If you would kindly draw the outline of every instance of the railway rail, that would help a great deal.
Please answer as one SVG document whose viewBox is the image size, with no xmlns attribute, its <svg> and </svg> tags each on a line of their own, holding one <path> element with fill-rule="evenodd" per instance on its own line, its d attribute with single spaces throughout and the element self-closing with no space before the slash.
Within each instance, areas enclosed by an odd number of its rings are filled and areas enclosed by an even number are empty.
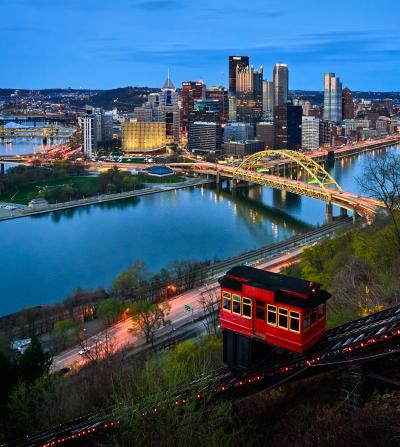
<svg viewBox="0 0 400 447">
<path fill-rule="evenodd" d="M 174 398 L 157 395 L 150 396 L 149 404 L 144 408 L 137 405 L 130 407 L 127 403 L 121 408 L 111 408 L 103 414 L 91 414 L 42 432 L 5 445 L 12 447 L 49 447 L 61 445 L 73 445 L 86 437 L 117 428 L 121 422 L 121 410 L 130 414 L 135 413 L 144 417 L 157 414 L 167 405 L 185 405 L 188 400 L 200 400 L 207 396 L 211 396 L 216 399 L 221 397 L 235 399 L 265 390 L 269 390 L 321 371 L 333 370 L 355 364 L 360 364 L 383 358 L 400 354 L 400 305 L 382 311 L 329 330 L 323 340 L 318 343 L 310 354 L 296 354 L 272 366 L 265 366 L 242 377 L 236 377 L 226 368 L 210 371 L 174 393 Z"/>
</svg>

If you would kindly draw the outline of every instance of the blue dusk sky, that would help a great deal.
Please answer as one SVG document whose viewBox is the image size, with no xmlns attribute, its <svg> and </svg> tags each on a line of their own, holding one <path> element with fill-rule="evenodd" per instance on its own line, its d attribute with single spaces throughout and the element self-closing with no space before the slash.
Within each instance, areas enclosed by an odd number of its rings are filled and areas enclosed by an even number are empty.
<svg viewBox="0 0 400 447">
<path fill-rule="evenodd" d="M 270 79 L 274 62 L 288 63 L 290 72 L 290 88 L 322 90 L 323 71 L 332 71 L 339 75 L 344 85 L 356 90 L 400 91 L 400 1 L 396 0 L 278 0 L 253 0 L 249 1 L 221 0 L 0 0 L 0 49 L 1 53 L 0 88 L 45 88 L 62 87 L 85 88 L 112 88 L 130 85 L 159 87 L 164 82 L 169 67 L 172 80 L 178 85 L 185 80 L 204 79 L 207 85 L 227 84 L 228 56 L 232 54 L 249 55 L 251 64 L 264 66 L 264 79 Z"/>
</svg>

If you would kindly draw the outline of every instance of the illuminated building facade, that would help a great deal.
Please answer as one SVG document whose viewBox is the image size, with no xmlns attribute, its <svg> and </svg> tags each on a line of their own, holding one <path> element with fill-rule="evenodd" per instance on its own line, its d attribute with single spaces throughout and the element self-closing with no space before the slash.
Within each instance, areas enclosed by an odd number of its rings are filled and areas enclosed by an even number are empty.
<svg viewBox="0 0 400 447">
<path fill-rule="evenodd" d="M 314 117 L 308 116 L 302 116 L 302 149 L 308 151 L 315 150 L 319 148 L 319 126 L 320 120 Z"/>
<path fill-rule="evenodd" d="M 288 101 L 288 91 L 289 79 L 288 66 L 285 64 L 275 64 L 273 72 L 273 85 L 274 93 L 273 106 L 280 106 L 285 105 Z"/>
<path fill-rule="evenodd" d="M 261 120 L 263 111 L 263 68 L 255 69 L 252 65 L 251 67 L 237 68 L 236 81 L 236 109 L 237 121 L 241 122 L 254 123 Z"/>
<path fill-rule="evenodd" d="M 249 66 L 249 56 L 229 56 L 229 95 L 236 96 L 236 85 L 237 69 L 243 69 Z"/>
<path fill-rule="evenodd" d="M 166 141 L 167 145 L 172 145 L 179 146 L 180 122 L 179 95 L 171 79 L 168 77 L 161 90 L 160 105 L 163 114 L 163 118 L 165 125 Z"/>
<path fill-rule="evenodd" d="M 186 81 L 182 83 L 181 99 L 182 103 L 181 114 L 181 128 L 182 132 L 187 133 L 189 120 L 189 115 L 193 108 L 193 103 L 197 100 L 205 99 L 206 95 L 206 87 L 203 81 Z"/>
<path fill-rule="evenodd" d="M 188 147 L 191 152 L 211 153 L 215 153 L 221 151 L 222 139 L 222 129 L 220 125 L 216 123 L 204 122 L 195 122 L 189 124 L 189 134 L 188 132 L 189 140 Z"/>
<path fill-rule="evenodd" d="M 166 126 L 165 122 L 152 122 L 130 121 L 126 121 L 122 123 L 122 150 L 125 152 L 149 152 L 164 149 L 166 144 Z"/>
<path fill-rule="evenodd" d="M 220 107 L 220 114 L 219 123 L 223 124 L 227 123 L 229 118 L 229 107 L 228 94 L 228 90 L 222 86 L 218 87 L 214 86 L 206 90 L 206 99 L 218 100 Z"/>
<path fill-rule="evenodd" d="M 265 117 L 272 116 L 274 103 L 273 102 L 274 95 L 273 82 L 272 82 L 265 80 L 263 82 L 263 114 Z"/>
</svg>

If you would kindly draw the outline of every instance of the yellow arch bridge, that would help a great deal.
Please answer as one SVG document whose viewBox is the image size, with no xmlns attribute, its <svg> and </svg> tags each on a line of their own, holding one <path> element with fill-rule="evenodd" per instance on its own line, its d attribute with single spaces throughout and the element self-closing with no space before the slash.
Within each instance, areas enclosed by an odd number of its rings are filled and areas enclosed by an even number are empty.
<svg viewBox="0 0 400 447">
<path fill-rule="evenodd" d="M 346 215 L 346 210 L 352 211 L 354 218 L 359 214 L 369 221 L 373 219 L 382 203 L 375 200 L 359 196 L 344 191 L 332 176 L 318 163 L 301 152 L 288 150 L 265 150 L 254 154 L 248 157 L 238 166 L 224 165 L 204 162 L 178 163 L 171 165 L 171 167 L 190 167 L 197 173 L 216 175 L 218 181 L 221 177 L 231 179 L 234 185 L 238 180 L 272 187 L 281 190 L 318 199 L 327 202 L 327 221 L 332 220 L 332 204 L 340 206 L 342 215 Z"/>
</svg>

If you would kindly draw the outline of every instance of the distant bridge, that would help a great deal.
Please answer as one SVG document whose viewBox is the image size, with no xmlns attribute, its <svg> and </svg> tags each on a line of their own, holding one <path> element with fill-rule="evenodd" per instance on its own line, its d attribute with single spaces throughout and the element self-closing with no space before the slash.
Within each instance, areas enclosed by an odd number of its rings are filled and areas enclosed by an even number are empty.
<svg viewBox="0 0 400 447">
<path fill-rule="evenodd" d="M 28 127 L 18 127 L 14 128 L 8 127 L 4 127 L 0 126 L 0 139 L 4 138 L 8 139 L 15 138 L 33 138 L 38 137 L 43 138 L 67 138 L 75 131 L 62 127 L 54 126 L 38 127 L 38 128 L 30 126 Z"/>
<path fill-rule="evenodd" d="M 352 211 L 354 218 L 359 214 L 369 221 L 373 220 L 378 210 L 383 204 L 375 200 L 359 196 L 344 191 L 340 186 L 321 165 L 301 152 L 286 150 L 266 150 L 247 157 L 238 167 L 204 162 L 182 163 L 170 164 L 171 167 L 189 168 L 200 174 L 215 175 L 218 183 L 223 178 L 231 179 L 233 188 L 239 180 L 272 187 L 281 190 L 318 199 L 327 202 L 326 215 L 328 222 L 333 219 L 332 204 L 341 207 L 341 215 L 346 215 L 347 210 Z M 283 159 L 281 164 L 274 163 L 277 157 Z"/>
</svg>

